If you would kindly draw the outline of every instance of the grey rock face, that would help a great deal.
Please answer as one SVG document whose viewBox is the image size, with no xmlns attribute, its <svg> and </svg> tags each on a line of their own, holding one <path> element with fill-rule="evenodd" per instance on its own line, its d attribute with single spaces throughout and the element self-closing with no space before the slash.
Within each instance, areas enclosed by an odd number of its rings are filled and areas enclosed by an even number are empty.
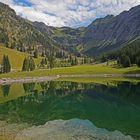
<svg viewBox="0 0 140 140">
<path fill-rule="evenodd" d="M 110 132 L 108 130 L 100 128 L 98 128 L 89 121 L 88 120 L 72 119 L 70 120 L 57 120 L 48 122 L 44 125 L 40 126 L 34 126 L 30 128 L 24 130 L 17 134 L 15 140 L 133 140 L 133 138 L 129 136 L 125 136 L 125 135 L 118 131 Z"/>
</svg>

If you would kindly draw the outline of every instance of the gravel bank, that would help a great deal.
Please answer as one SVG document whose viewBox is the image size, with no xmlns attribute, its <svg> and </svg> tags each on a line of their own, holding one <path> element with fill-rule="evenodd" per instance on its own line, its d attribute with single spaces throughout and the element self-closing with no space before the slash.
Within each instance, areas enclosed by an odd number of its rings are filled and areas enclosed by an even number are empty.
<svg viewBox="0 0 140 140">
<path fill-rule="evenodd" d="M 68 78 L 77 77 L 94 77 L 92 78 L 97 77 L 104 77 L 102 78 L 109 77 L 129 77 L 140 78 L 140 74 L 80 74 L 78 75 L 62 75 L 52 76 L 36 77 L 30 77 L 20 78 L 22 77 L 14 78 L 1 78 L 0 81 L 0 85 L 5 84 L 19 83 L 23 83 L 38 82 L 49 81 L 54 80 L 60 78 L 66 78 L 70 77 Z"/>
<path fill-rule="evenodd" d="M 0 85 L 5 84 L 19 83 L 23 83 L 38 82 L 49 81 L 54 80 L 60 77 L 58 76 L 45 76 L 43 77 L 31 77 L 19 78 L 21 77 L 15 78 L 1 78 L 0 81 Z"/>
</svg>

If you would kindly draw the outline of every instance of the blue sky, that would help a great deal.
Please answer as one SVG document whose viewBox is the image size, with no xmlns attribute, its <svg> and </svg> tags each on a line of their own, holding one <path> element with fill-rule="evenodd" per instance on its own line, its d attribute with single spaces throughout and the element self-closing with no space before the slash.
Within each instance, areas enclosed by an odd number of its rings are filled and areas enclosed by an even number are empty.
<svg viewBox="0 0 140 140">
<path fill-rule="evenodd" d="M 16 11 L 17 14 L 32 21 L 38 21 L 46 23 L 47 25 L 59 27 L 65 26 L 76 27 L 82 26 L 86 26 L 91 23 L 91 22 L 97 18 L 103 17 L 109 14 L 117 15 L 123 11 L 125 10 L 129 10 L 130 8 L 140 4 L 140 0 L 0 0 L 0 2 L 6 3 L 7 4 Z"/>
</svg>

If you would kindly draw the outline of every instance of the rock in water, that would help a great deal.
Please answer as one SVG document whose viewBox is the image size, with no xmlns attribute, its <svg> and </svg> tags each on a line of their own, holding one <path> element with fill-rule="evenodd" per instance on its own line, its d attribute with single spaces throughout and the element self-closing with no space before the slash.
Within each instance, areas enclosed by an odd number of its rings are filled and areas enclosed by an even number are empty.
<svg viewBox="0 0 140 140">
<path fill-rule="evenodd" d="M 72 119 L 70 120 L 60 120 L 50 121 L 45 124 L 46 125 L 38 126 L 34 126 L 30 128 L 24 130 L 18 133 L 15 139 L 18 140 L 132 140 L 134 139 L 130 136 L 126 136 L 120 132 L 119 131 L 109 132 L 108 130 L 100 128 L 98 128 L 89 121 L 88 120 Z"/>
</svg>

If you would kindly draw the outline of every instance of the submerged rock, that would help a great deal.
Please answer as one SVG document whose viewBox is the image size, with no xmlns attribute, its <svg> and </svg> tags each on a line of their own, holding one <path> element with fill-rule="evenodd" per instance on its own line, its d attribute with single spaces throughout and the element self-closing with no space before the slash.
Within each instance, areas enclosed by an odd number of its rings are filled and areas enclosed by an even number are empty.
<svg viewBox="0 0 140 140">
<path fill-rule="evenodd" d="M 38 126 L 34 126 L 30 128 L 24 130 L 18 133 L 15 139 L 18 140 L 132 140 L 134 139 L 130 136 L 126 136 L 120 132 L 118 131 L 109 132 L 108 130 L 100 128 L 98 128 L 89 121 L 88 120 L 72 119 L 70 120 L 60 120 L 50 121 L 45 124 L 46 125 Z"/>
</svg>

